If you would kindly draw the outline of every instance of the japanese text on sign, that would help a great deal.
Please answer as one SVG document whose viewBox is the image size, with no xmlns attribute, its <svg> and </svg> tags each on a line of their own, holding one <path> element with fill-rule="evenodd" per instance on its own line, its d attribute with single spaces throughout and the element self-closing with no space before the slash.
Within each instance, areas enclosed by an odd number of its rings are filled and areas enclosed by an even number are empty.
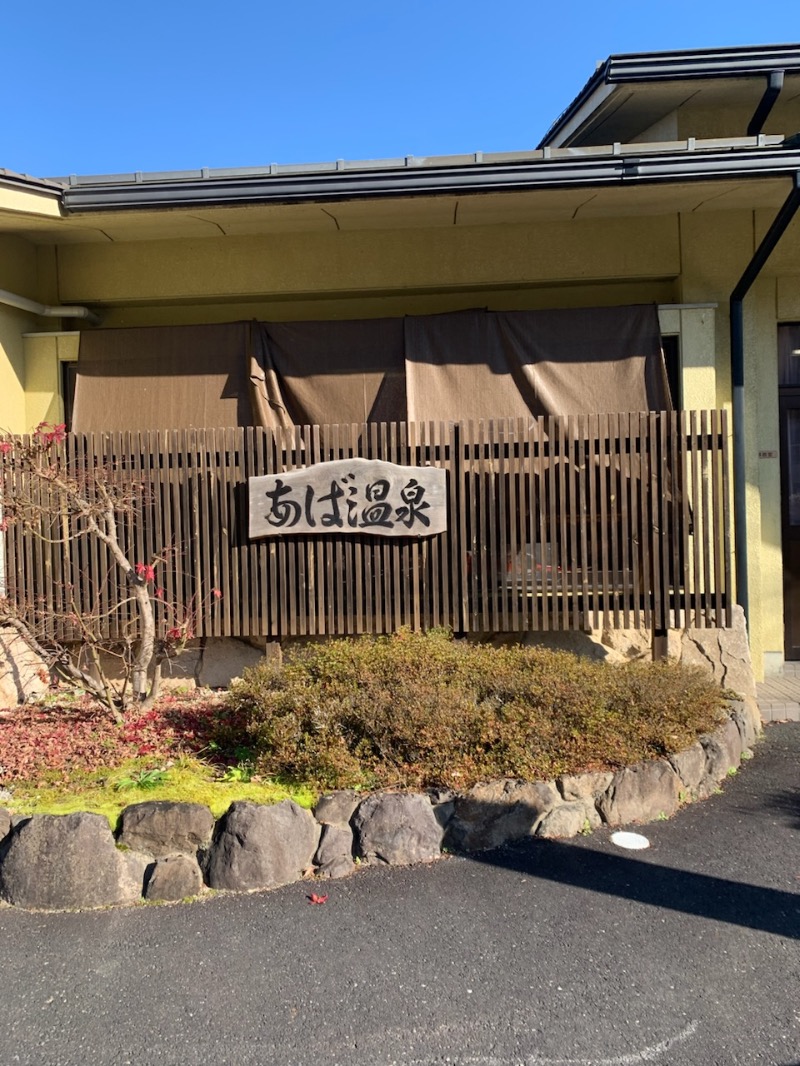
<svg viewBox="0 0 800 1066">
<path fill-rule="evenodd" d="M 447 527 L 445 470 L 432 467 L 406 467 L 375 460 L 354 458 L 316 464 L 304 469 L 249 478 L 249 535 L 253 537 L 287 534 L 356 533 L 389 536 L 424 536 L 444 532 Z"/>
</svg>

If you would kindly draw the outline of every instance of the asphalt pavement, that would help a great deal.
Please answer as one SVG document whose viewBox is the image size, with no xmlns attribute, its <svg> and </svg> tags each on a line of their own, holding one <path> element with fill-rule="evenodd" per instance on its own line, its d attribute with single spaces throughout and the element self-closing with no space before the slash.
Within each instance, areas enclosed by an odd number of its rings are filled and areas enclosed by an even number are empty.
<svg viewBox="0 0 800 1066">
<path fill-rule="evenodd" d="M 134 1064 L 269 1066 L 619 1066 L 652 1062 L 668 1066 L 800 1066 L 800 724 L 770 725 L 755 757 L 712 798 L 643 829 L 652 846 L 643 852 L 621 851 L 605 829 L 567 844 L 536 840 L 471 859 L 448 857 L 426 868 L 362 870 L 347 881 L 294 885 L 269 893 L 212 898 L 192 905 L 151 905 L 99 912 L 41 915 L 0 908 L 0 1064 L 47 1066 Z M 325 905 L 309 905 L 311 891 L 329 893 Z"/>
</svg>

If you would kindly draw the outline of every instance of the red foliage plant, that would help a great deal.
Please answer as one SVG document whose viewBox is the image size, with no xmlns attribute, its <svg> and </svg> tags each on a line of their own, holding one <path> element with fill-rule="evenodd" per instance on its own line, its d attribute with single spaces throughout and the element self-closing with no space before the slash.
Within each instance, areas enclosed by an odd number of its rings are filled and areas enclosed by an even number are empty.
<svg viewBox="0 0 800 1066">
<path fill-rule="evenodd" d="M 218 734 L 222 709 L 219 701 L 165 696 L 152 709 L 134 717 L 127 717 L 122 726 L 116 725 L 96 702 L 87 697 L 80 701 L 41 707 L 19 707 L 0 712 L 0 783 L 6 785 L 18 781 L 35 781 L 55 775 L 67 779 L 72 772 L 89 772 L 114 768 L 132 757 L 148 755 L 164 758 L 185 754 L 207 753 L 210 741 Z"/>
</svg>

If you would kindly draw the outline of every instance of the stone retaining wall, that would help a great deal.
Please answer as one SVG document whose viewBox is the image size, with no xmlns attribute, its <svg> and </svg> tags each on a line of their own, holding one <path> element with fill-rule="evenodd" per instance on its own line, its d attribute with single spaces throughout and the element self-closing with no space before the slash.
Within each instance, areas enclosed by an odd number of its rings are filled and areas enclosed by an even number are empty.
<svg viewBox="0 0 800 1066">
<path fill-rule="evenodd" d="M 568 838 L 602 825 L 616 826 L 672 816 L 681 804 L 710 795 L 751 747 L 762 725 L 750 701 L 731 702 L 726 722 L 682 752 L 608 773 L 569 774 L 548 782 L 502 780 L 479 784 L 463 794 L 434 789 L 424 794 L 335 792 L 320 799 L 313 814 L 289 800 L 270 807 L 236 800 L 216 823 L 207 807 L 197 804 L 156 801 L 137 803 L 124 809 L 115 839 L 104 816 L 90 814 L 14 816 L 0 807 L 0 899 L 21 908 L 51 910 L 95 908 L 124 903 L 183 900 L 209 890 L 248 891 L 275 888 L 307 877 L 340 878 L 352 873 L 358 864 L 404 865 L 434 861 L 446 850 L 467 853 L 493 848 L 524 837 Z"/>
</svg>

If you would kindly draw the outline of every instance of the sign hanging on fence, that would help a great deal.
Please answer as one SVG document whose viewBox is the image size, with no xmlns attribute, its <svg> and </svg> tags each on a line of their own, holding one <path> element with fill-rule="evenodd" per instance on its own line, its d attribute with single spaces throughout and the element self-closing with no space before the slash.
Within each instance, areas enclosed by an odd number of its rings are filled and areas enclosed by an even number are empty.
<svg viewBox="0 0 800 1066">
<path fill-rule="evenodd" d="M 316 464 L 300 470 L 249 478 L 249 536 L 256 537 L 295 534 L 356 533 L 394 537 L 427 536 L 444 532 L 447 528 L 446 473 L 442 468 L 401 466 L 377 460 L 351 458 Z"/>
</svg>

